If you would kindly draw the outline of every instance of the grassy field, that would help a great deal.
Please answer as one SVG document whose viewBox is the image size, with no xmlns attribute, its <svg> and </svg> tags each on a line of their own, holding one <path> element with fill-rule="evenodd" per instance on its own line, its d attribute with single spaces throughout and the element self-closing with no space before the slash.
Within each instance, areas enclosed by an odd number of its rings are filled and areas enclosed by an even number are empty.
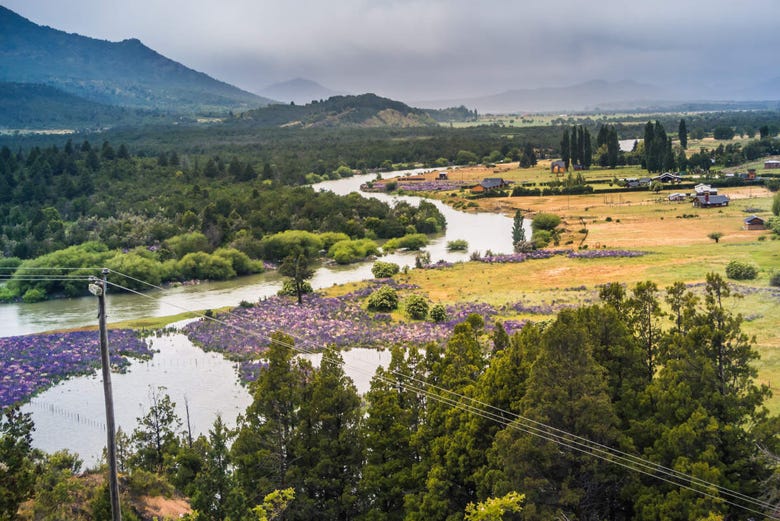
<svg viewBox="0 0 780 521">
<path fill-rule="evenodd" d="M 521 301 L 548 313 L 523 314 L 503 317 L 509 319 L 545 320 L 562 307 L 598 302 L 598 285 L 617 281 L 630 286 L 649 279 L 663 289 L 677 281 L 693 284 L 702 283 L 709 271 L 725 275 L 725 266 L 733 258 L 759 266 L 759 278 L 736 286 L 741 297 L 728 302 L 733 311 L 745 316 L 744 331 L 756 338 L 756 348 L 760 353 L 759 380 L 771 386 L 775 394 L 769 404 L 773 412 L 780 413 L 780 292 L 768 286 L 770 274 L 780 270 L 780 244 L 769 231 L 747 231 L 743 229 L 743 218 L 755 214 L 766 219 L 771 216 L 772 193 L 761 186 L 720 189 L 732 200 L 728 207 L 705 209 L 693 207 L 690 202 L 668 202 L 668 194 L 678 191 L 671 187 L 657 194 L 649 191 L 571 196 L 511 197 L 473 199 L 468 190 L 429 194 L 462 209 L 470 202 L 469 211 L 495 212 L 511 216 L 520 208 L 529 219 L 539 212 L 554 213 L 563 219 L 560 248 L 575 249 L 581 244 L 591 249 L 627 249 L 648 252 L 645 256 L 633 258 L 575 259 L 562 256 L 516 264 L 463 263 L 444 270 L 412 270 L 400 280 L 414 284 L 433 301 L 447 304 L 462 301 L 486 302 L 495 305 Z M 556 178 L 549 170 L 549 162 L 542 161 L 534 168 L 520 169 L 514 164 L 457 169 L 450 172 L 450 180 L 478 182 L 485 177 L 500 177 L 518 183 L 542 183 Z M 587 180 L 647 176 L 647 172 L 636 167 L 582 172 Z M 760 176 L 763 164 L 757 162 L 735 169 L 743 172 L 748 167 L 758 167 Z M 708 237 L 713 231 L 723 234 L 718 243 Z"/>
</svg>

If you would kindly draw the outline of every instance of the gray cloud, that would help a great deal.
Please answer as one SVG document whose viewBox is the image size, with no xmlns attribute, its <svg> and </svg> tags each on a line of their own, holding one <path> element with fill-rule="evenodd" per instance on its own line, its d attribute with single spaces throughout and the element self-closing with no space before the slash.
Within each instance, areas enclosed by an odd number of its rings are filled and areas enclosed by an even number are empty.
<svg viewBox="0 0 780 521">
<path fill-rule="evenodd" d="M 271 83 L 297 77 L 314 79 L 333 89 L 354 92 L 371 91 L 401 99 L 446 98 L 499 92 L 507 89 L 567 85 L 598 78 L 610 80 L 631 79 L 663 86 L 719 85 L 734 88 L 772 77 L 775 59 L 774 27 L 780 18 L 780 3 L 774 0 L 686 2 L 663 0 L 652 2 L 553 0 L 520 2 L 505 0 L 342 0 L 327 2 L 311 0 L 264 1 L 252 0 L 112 0 L 1 0 L 4 5 L 37 23 L 110 41 L 136 37 L 165 56 L 254 92 Z"/>
</svg>

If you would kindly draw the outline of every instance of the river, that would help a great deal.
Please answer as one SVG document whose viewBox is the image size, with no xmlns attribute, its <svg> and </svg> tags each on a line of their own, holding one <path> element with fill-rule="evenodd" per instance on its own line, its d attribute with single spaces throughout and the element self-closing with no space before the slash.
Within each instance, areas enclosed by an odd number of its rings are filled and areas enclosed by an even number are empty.
<svg viewBox="0 0 780 521">
<path fill-rule="evenodd" d="M 189 402 L 190 422 L 196 435 L 207 432 L 217 414 L 221 414 L 228 425 L 235 425 L 235 418 L 251 401 L 247 390 L 238 383 L 235 366 L 217 354 L 204 352 L 191 344 L 185 336 L 177 334 L 152 340 L 152 347 L 159 351 L 151 361 L 134 361 L 126 373 L 112 376 L 118 426 L 128 433 L 134 429 L 136 420 L 148 410 L 150 389 L 163 385 L 176 404 L 179 417 L 186 418 L 185 401 Z M 102 386 L 101 379 L 96 375 L 72 378 L 42 393 L 23 408 L 24 412 L 30 412 L 36 425 L 34 445 L 49 452 L 62 448 L 77 451 L 88 464 L 94 464 L 99 458 L 105 439 Z M 241 300 L 252 301 L 275 294 L 281 286 L 281 278 L 275 271 L 221 282 L 209 282 L 147 292 L 142 295 L 109 293 L 107 297 L 107 316 L 110 322 L 139 318 L 167 316 L 190 310 L 202 310 L 237 305 Z M 432 241 L 427 248 L 432 261 L 444 260 L 452 262 L 467 260 L 472 251 L 510 252 L 512 220 L 503 215 L 468 213 L 453 209 L 437 200 L 431 200 L 448 220 L 446 232 Z M 96 324 L 97 301 L 93 296 L 28 304 L 23 303 L 0 305 L 0 336 L 12 336 Z M 365 392 L 376 367 L 387 363 L 389 353 L 355 349 L 344 354 L 346 371 L 354 380 L 360 392 Z M 315 289 L 372 278 L 370 261 L 345 266 L 325 265 L 317 270 L 311 282 Z M 329 190 L 342 195 L 359 190 L 361 184 L 374 178 L 375 173 L 316 184 L 314 190 Z M 372 197 L 389 203 L 404 200 L 416 205 L 421 198 L 366 192 L 365 197 Z M 384 256 L 383 260 L 413 267 L 415 254 L 407 252 Z M 447 252 L 446 243 L 456 239 L 465 239 L 469 244 L 469 252 Z M 400 172 L 389 172 L 384 177 L 397 176 Z M 313 361 L 318 363 L 318 355 L 313 355 Z"/>
</svg>

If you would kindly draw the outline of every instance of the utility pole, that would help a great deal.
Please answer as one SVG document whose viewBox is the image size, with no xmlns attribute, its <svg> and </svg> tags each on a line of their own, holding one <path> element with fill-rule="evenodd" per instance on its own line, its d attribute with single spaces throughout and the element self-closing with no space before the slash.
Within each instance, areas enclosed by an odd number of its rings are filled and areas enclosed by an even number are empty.
<svg viewBox="0 0 780 521">
<path fill-rule="evenodd" d="M 105 404 L 107 435 L 107 448 L 109 468 L 109 488 L 112 511 L 112 521 L 121 521 L 121 514 L 117 470 L 116 445 L 115 437 L 116 433 L 114 416 L 113 399 L 111 381 L 111 371 L 107 336 L 105 295 L 107 287 L 107 275 L 109 271 L 107 268 L 102 268 L 102 279 L 92 278 L 92 282 L 89 286 L 89 291 L 98 297 L 101 359 Z"/>
</svg>

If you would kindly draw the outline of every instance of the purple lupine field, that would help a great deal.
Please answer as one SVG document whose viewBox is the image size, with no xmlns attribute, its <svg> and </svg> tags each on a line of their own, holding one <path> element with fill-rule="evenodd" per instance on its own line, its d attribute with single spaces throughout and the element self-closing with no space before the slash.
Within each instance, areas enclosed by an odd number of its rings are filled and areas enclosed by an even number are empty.
<svg viewBox="0 0 780 521">
<path fill-rule="evenodd" d="M 63 333 L 29 335 L 0 338 L 0 409 L 19 402 L 24 402 L 37 393 L 70 376 L 90 373 L 95 369 L 100 367 L 100 349 L 98 331 L 75 331 Z M 140 338 L 131 330 L 109 330 L 108 337 L 112 366 L 123 368 L 129 364 L 128 356 L 145 357 L 152 354 L 144 340 Z"/>
</svg>

